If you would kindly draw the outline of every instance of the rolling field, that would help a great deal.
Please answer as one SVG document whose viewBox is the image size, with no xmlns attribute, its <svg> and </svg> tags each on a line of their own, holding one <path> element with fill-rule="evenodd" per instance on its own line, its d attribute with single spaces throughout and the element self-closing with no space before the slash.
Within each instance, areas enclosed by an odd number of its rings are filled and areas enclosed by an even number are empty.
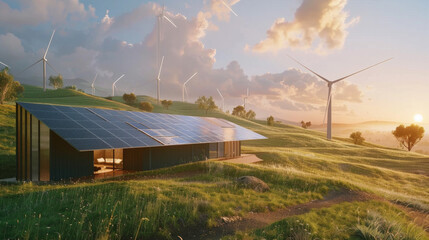
<svg viewBox="0 0 429 240">
<path fill-rule="evenodd" d="M 323 133 L 286 125 L 266 126 L 263 121 L 250 121 L 225 114 L 219 111 L 208 112 L 207 116 L 224 118 L 266 136 L 267 140 L 243 142 L 243 152 L 255 154 L 265 161 L 256 165 L 244 165 L 210 161 L 186 164 L 170 168 L 132 174 L 123 179 L 117 178 L 85 182 L 40 184 L 24 183 L 0 185 L 0 238 L 27 239 L 180 239 L 176 236 L 189 236 L 183 239 L 201 239 L 189 233 L 220 228 L 225 225 L 220 218 L 237 216 L 244 219 L 252 213 L 268 213 L 317 200 L 322 201 L 326 195 L 347 189 L 371 195 L 367 200 L 346 201 L 292 216 L 266 226 L 233 233 L 227 239 L 335 239 L 428 239 L 429 203 L 429 156 L 368 144 L 357 146 L 347 139 L 336 138 L 332 141 L 325 140 Z M 38 88 L 25 85 L 26 91 L 20 101 L 109 108 L 125 110 L 138 110 L 122 103 L 120 97 L 115 97 L 112 101 L 69 90 L 52 90 L 44 93 Z M 0 107 L 0 178 L 13 177 L 15 172 L 14 140 L 15 106 L 11 103 Z M 195 104 L 174 102 L 168 111 L 154 103 L 154 112 L 202 116 L 206 116 Z M 266 182 L 271 188 L 270 192 L 262 193 L 240 187 L 234 180 L 245 175 L 255 176 Z M 139 99 L 154 102 L 150 97 L 139 97 Z M 423 221 L 417 220 L 416 216 L 423 216 Z"/>
</svg>

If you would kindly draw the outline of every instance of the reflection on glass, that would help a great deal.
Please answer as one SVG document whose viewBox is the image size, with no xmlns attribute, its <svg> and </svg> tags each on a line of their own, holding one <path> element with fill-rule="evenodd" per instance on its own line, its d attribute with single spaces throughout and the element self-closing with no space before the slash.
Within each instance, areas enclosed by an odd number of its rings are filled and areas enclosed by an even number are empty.
<svg viewBox="0 0 429 240">
<path fill-rule="evenodd" d="M 44 123 L 40 122 L 40 181 L 49 181 L 50 179 L 50 134 L 49 136 L 50 131 L 49 129 Z"/>
<path fill-rule="evenodd" d="M 21 170 L 22 166 L 21 161 L 22 161 L 21 154 L 21 121 L 20 123 L 21 119 L 20 110 L 21 108 L 18 104 L 17 107 L 17 136 L 16 143 L 17 165 L 17 179 L 20 180 L 22 179 L 21 174 Z"/>
<path fill-rule="evenodd" d="M 210 143 L 209 146 L 209 157 L 210 159 L 217 158 L 218 156 L 217 147 L 218 149 L 217 143 Z"/>
<path fill-rule="evenodd" d="M 21 137 L 20 135 L 21 141 L 21 178 L 22 180 L 26 180 L 25 169 L 26 171 L 25 158 L 25 119 L 25 110 L 21 107 L 20 111 L 21 117 Z"/>
<path fill-rule="evenodd" d="M 27 110 L 26 113 L 26 154 L 26 179 L 29 180 L 30 180 L 31 172 L 31 116 L 29 112 Z"/>
<path fill-rule="evenodd" d="M 223 157 L 225 156 L 224 152 L 224 148 L 225 144 L 223 142 L 219 142 L 218 145 L 218 157 Z"/>
<path fill-rule="evenodd" d="M 32 125 L 31 145 L 32 151 L 31 159 L 32 165 L 32 181 L 38 181 L 39 179 L 39 143 L 38 139 L 39 131 L 39 123 L 38 119 L 33 116 L 32 117 L 32 121 L 31 119 Z"/>
</svg>

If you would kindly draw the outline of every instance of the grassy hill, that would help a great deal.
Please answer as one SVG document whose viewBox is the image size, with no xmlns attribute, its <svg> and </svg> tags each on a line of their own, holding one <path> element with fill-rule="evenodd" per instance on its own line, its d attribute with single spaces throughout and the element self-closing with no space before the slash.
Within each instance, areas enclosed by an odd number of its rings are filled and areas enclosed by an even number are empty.
<svg viewBox="0 0 429 240">
<path fill-rule="evenodd" d="M 286 125 L 267 126 L 261 121 L 250 121 L 225 114 L 219 111 L 212 111 L 207 116 L 224 118 L 270 138 L 266 140 L 243 142 L 243 153 L 252 153 L 264 160 L 260 165 L 231 164 L 213 161 L 194 163 L 159 170 L 136 173 L 124 179 L 117 178 L 83 183 L 41 184 L 25 183 L 2 185 L 0 195 L 0 236 L 7 238 L 123 239 L 127 238 L 148 239 L 176 239 L 193 231 L 222 226 L 221 216 L 248 216 L 250 212 L 265 212 L 274 211 L 320 199 L 330 193 L 343 189 L 366 192 L 374 197 L 369 201 L 344 202 L 291 217 L 257 230 L 236 233 L 230 239 L 277 239 L 290 236 L 294 239 L 336 239 L 364 239 L 363 235 L 376 234 L 382 239 L 391 233 L 396 235 L 389 239 L 429 239 L 423 228 L 424 222 L 414 222 L 412 211 L 424 216 L 429 213 L 429 156 L 368 144 L 359 147 L 346 139 L 336 138 L 332 141 L 325 140 L 323 133 Z M 138 110 L 122 103 L 121 97 L 115 97 L 112 101 L 69 90 L 53 90 L 43 93 L 39 88 L 26 86 L 25 95 L 18 101 L 27 101 L 69 105 L 99 107 L 128 110 Z M 0 106 L 0 176 L 11 177 L 14 173 L 14 104 Z M 235 179 L 245 175 L 253 175 L 265 181 L 271 188 L 270 192 L 262 193 L 241 187 L 235 183 Z M 202 116 L 206 115 L 193 104 L 176 102 L 168 110 L 154 104 L 154 112 Z M 139 97 L 139 100 L 155 102 L 150 97 Z"/>
</svg>

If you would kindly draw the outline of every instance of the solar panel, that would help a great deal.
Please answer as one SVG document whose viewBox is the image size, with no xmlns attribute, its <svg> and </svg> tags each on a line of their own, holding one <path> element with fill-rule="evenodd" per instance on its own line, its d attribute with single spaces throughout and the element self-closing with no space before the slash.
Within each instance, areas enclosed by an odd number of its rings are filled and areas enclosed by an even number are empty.
<svg viewBox="0 0 429 240">
<path fill-rule="evenodd" d="M 84 151 L 100 149 L 131 148 L 191 144 L 259 139 L 265 139 L 265 137 L 231 122 L 223 119 L 214 118 L 164 114 L 154 113 L 125 111 L 89 108 L 27 103 L 18 103 L 24 108 L 45 124 L 53 131 L 68 142 L 75 148 L 80 151 Z"/>
</svg>

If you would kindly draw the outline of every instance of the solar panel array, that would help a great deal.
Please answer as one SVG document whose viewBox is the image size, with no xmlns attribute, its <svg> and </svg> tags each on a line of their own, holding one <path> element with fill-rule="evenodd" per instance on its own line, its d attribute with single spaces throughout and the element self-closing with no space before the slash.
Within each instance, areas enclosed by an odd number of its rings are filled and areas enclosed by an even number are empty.
<svg viewBox="0 0 429 240">
<path fill-rule="evenodd" d="M 101 149 L 135 148 L 174 145 L 206 143 L 260 139 L 265 139 L 265 137 L 233 123 L 223 119 L 177 115 L 153 113 L 112 110 L 93 108 L 74 107 L 42 104 L 24 103 L 18 103 L 57 134 L 68 142 L 75 148 L 80 151 L 85 151 Z"/>
</svg>

